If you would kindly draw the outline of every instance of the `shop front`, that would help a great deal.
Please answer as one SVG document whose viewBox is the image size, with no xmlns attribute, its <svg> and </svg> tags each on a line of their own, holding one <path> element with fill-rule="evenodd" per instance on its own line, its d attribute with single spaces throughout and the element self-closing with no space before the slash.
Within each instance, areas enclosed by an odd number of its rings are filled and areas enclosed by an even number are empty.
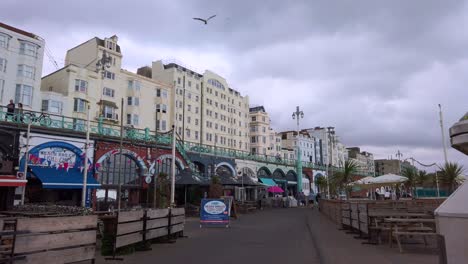
<svg viewBox="0 0 468 264">
<path fill-rule="evenodd" d="M 100 185 L 93 176 L 94 167 L 92 162 L 93 158 L 93 148 L 94 142 L 90 142 L 87 154 L 85 154 L 85 140 L 77 138 L 60 137 L 34 133 L 30 133 L 29 148 L 27 146 L 25 133 L 20 139 L 21 153 L 19 172 L 24 171 L 27 163 L 27 181 L 25 197 L 25 203 L 52 203 L 60 205 L 81 206 L 82 192 L 84 184 L 83 178 L 84 174 L 85 162 L 88 164 L 88 171 L 86 181 L 86 206 L 91 207 L 95 189 L 100 187 Z"/>
</svg>

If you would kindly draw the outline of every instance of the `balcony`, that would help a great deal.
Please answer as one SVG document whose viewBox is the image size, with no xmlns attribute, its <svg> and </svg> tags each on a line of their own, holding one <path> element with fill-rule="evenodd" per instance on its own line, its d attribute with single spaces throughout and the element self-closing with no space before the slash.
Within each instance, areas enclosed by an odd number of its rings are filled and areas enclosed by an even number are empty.
<svg viewBox="0 0 468 264">
<path fill-rule="evenodd" d="M 456 123 L 450 128 L 449 132 L 451 140 L 451 143 L 452 147 L 467 155 L 468 155 L 468 113 L 466 113 L 460 120 L 460 121 Z"/>
</svg>

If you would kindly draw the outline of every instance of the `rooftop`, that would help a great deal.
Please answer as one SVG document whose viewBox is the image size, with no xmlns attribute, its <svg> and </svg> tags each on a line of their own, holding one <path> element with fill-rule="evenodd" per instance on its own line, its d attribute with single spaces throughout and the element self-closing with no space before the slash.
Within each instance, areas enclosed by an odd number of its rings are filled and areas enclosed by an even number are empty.
<svg viewBox="0 0 468 264">
<path fill-rule="evenodd" d="M 0 22 L 0 27 L 4 28 L 8 30 L 12 31 L 25 36 L 36 39 L 40 40 L 43 39 L 34 34 L 17 28 Z"/>
</svg>

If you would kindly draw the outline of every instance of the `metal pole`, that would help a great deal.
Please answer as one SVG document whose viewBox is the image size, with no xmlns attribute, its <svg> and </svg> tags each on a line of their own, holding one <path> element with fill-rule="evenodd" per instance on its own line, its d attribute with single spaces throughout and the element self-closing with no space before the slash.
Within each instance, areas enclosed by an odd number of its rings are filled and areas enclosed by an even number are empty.
<svg viewBox="0 0 468 264">
<path fill-rule="evenodd" d="M 119 156 L 119 167 L 118 172 L 119 182 L 118 180 L 119 185 L 117 197 L 118 201 L 118 212 L 120 212 L 121 206 L 121 189 L 122 184 L 121 179 L 121 170 L 122 162 L 121 157 L 122 159 L 123 141 L 123 118 L 124 108 L 123 110 L 124 104 L 124 100 L 122 97 L 121 102 L 121 107 L 120 126 L 120 137 Z"/>
<path fill-rule="evenodd" d="M 330 198 L 330 183 L 329 179 L 330 175 L 329 168 L 330 167 L 329 164 L 330 156 L 327 160 L 326 168 L 327 170 L 327 195 L 329 200 Z M 327 149 L 329 144 L 330 138 L 330 132 L 327 128 Z"/>
<path fill-rule="evenodd" d="M 174 207 L 175 203 L 175 175 L 176 171 L 175 167 L 176 151 L 176 128 L 177 127 L 173 126 L 173 133 L 172 152 L 172 166 L 171 185 L 171 204 L 170 202 L 171 208 Z"/>
<path fill-rule="evenodd" d="M 84 151 L 85 151 L 84 156 L 84 163 L 83 180 L 82 199 L 82 207 L 86 207 L 87 186 L 88 163 L 88 149 L 89 145 L 90 129 L 90 106 L 91 105 L 87 104 L 87 124 L 86 139 Z"/>
<path fill-rule="evenodd" d="M 437 197 L 440 197 L 439 183 L 437 171 L 437 167 L 435 173 L 436 181 L 437 193 Z"/>
<path fill-rule="evenodd" d="M 26 147 L 25 156 L 24 175 L 24 179 L 27 180 L 27 174 L 29 158 L 29 144 L 30 138 L 31 122 L 28 123 L 27 132 Z M 24 205 L 26 188 L 26 183 L 24 187 L 23 185 L 23 189 L 21 197 L 21 205 Z"/>
<path fill-rule="evenodd" d="M 445 135 L 443 124 L 443 118 L 441 104 L 438 104 L 439 108 L 440 123 L 441 131 L 442 141 L 443 145 L 444 157 L 446 165 L 448 163 L 447 152 L 446 146 Z"/>
<path fill-rule="evenodd" d="M 158 157 L 158 148 L 157 144 L 158 130 L 158 107 L 156 107 L 155 114 L 156 114 L 155 119 L 155 145 L 156 149 L 155 162 L 154 167 L 155 165 L 155 170 L 153 182 L 153 208 L 156 208 L 156 200 L 157 192 L 156 190 L 157 186 L 156 181 L 156 177 L 159 171 L 157 159 Z"/>
</svg>

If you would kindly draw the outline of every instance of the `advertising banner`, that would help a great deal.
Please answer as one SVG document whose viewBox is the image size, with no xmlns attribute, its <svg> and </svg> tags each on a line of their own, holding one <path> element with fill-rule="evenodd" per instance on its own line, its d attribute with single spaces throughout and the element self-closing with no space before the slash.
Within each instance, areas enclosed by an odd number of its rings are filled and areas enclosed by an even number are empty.
<svg viewBox="0 0 468 264">
<path fill-rule="evenodd" d="M 211 225 L 218 226 L 222 225 L 223 226 L 229 227 L 229 207 L 226 203 L 224 199 L 202 199 L 201 203 L 200 218 L 200 226 L 206 226 Z"/>
</svg>

